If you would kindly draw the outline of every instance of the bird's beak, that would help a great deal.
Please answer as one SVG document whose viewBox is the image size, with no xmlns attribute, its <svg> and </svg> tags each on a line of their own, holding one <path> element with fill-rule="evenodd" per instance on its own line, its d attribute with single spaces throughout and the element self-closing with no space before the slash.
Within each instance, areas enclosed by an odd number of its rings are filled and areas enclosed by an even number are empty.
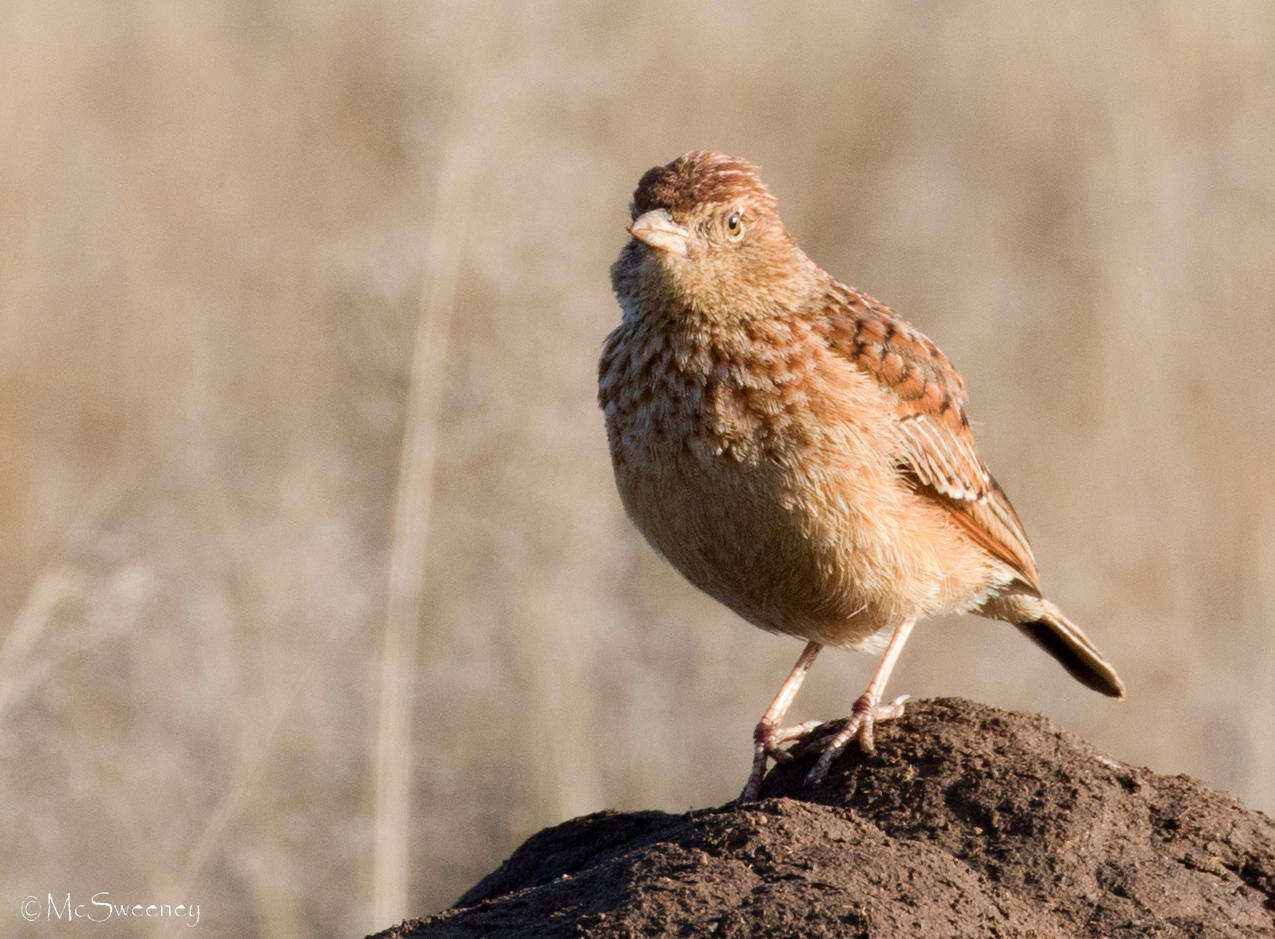
<svg viewBox="0 0 1275 939">
<path fill-rule="evenodd" d="M 644 212 L 628 226 L 627 231 L 635 238 L 654 248 L 685 258 L 690 254 L 689 245 L 690 231 L 674 222 L 668 210 L 661 208 Z"/>
</svg>

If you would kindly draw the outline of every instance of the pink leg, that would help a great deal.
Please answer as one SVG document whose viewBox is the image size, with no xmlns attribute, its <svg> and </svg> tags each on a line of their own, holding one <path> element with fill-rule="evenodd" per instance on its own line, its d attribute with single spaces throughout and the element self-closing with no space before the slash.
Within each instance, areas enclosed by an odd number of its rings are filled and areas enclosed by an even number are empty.
<svg viewBox="0 0 1275 939">
<path fill-rule="evenodd" d="M 902 716 L 907 695 L 901 696 L 887 705 L 879 705 L 880 699 L 892 670 L 916 621 L 911 618 L 895 628 L 877 671 L 865 692 L 855 703 L 850 720 L 845 727 L 828 741 L 817 763 L 807 776 L 806 783 L 812 785 L 822 780 L 833 762 L 846 748 L 852 739 L 857 739 L 862 750 L 869 753 L 874 749 L 873 728 L 876 721 L 892 719 Z"/>
<path fill-rule="evenodd" d="M 820 643 L 812 641 L 807 643 L 799 658 L 754 731 L 755 748 L 753 765 L 747 782 L 740 797 L 741 802 L 754 801 L 758 798 L 761 782 L 765 773 L 767 756 L 771 756 L 781 761 L 788 755 L 777 749 L 780 744 L 803 737 L 821 723 L 814 721 L 788 728 L 781 728 L 780 723 L 791 705 L 806 675 L 822 647 Z"/>
</svg>

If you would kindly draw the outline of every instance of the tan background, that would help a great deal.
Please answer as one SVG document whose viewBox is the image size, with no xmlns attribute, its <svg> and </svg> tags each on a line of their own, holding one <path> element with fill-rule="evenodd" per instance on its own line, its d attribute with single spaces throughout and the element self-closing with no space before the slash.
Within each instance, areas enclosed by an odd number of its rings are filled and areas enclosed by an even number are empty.
<svg viewBox="0 0 1275 939">
<path fill-rule="evenodd" d="M 922 625 L 890 688 L 1045 712 L 1119 759 L 1200 777 L 1275 811 L 1275 338 L 1275 24 L 1269 4 L 1168 4 L 1119 12 L 1104 4 L 654 5 L 154 4 L 4 4 L 0 64 L 0 669 L 0 910 L 47 891 L 201 904 L 205 929 L 354 932 L 441 907 L 538 827 L 602 807 L 683 810 L 733 798 L 747 769 L 750 730 L 800 646 L 750 629 L 666 570 L 625 520 L 613 490 L 595 394 L 595 356 L 618 316 L 607 278 L 639 173 L 692 147 L 721 148 L 761 162 L 792 232 L 825 268 L 896 307 L 939 343 L 966 375 L 983 451 L 1032 533 L 1047 588 L 1120 667 L 1131 697 L 1117 704 L 1086 691 L 1008 627 L 968 618 Z M 422 591 L 411 749 L 377 747 L 405 646 L 385 645 L 393 551 Z M 819 662 L 795 716 L 842 715 L 870 674 L 871 660 L 831 652 Z M 374 820 L 378 775 L 408 781 L 406 844 Z M 404 426 L 418 447 L 393 525 Z M 407 407 L 414 354 L 421 406 Z M 389 872 L 373 908 L 373 870 Z"/>
</svg>

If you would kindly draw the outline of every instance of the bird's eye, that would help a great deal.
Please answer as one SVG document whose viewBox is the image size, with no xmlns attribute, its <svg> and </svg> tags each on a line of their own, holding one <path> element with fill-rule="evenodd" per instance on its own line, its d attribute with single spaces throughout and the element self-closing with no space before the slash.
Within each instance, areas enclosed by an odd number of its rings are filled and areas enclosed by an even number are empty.
<svg viewBox="0 0 1275 939">
<path fill-rule="evenodd" d="M 726 228 L 728 236 L 731 240 L 738 241 L 743 237 L 744 231 L 744 226 L 742 218 L 740 214 L 736 212 L 731 214 L 726 221 Z"/>
</svg>

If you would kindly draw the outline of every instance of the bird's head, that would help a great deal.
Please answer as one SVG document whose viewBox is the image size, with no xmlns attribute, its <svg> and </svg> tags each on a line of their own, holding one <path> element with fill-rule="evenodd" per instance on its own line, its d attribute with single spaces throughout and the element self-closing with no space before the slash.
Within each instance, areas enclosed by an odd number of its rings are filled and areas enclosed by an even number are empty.
<svg viewBox="0 0 1275 939">
<path fill-rule="evenodd" d="M 611 269 L 613 286 L 626 311 L 696 314 L 711 320 L 740 319 L 792 310 L 807 290 L 813 266 L 788 235 L 776 211 L 775 200 L 751 163 L 719 152 L 692 151 L 667 164 L 647 170 L 639 182 L 630 207 L 630 240 Z"/>
</svg>

